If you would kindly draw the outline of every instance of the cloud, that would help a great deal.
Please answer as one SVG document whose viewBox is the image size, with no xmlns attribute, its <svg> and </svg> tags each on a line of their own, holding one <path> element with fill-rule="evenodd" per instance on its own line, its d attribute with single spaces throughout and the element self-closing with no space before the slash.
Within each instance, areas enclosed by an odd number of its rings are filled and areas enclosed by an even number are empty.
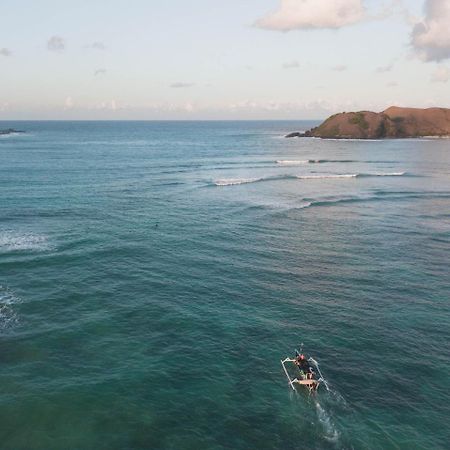
<svg viewBox="0 0 450 450">
<path fill-rule="evenodd" d="M 332 70 L 340 72 L 347 70 L 347 66 L 345 65 L 337 65 L 333 67 L 332 66 Z"/>
<path fill-rule="evenodd" d="M 64 110 L 69 110 L 73 108 L 74 107 L 74 103 L 72 98 L 71 96 L 67 96 L 64 103 Z"/>
<path fill-rule="evenodd" d="M 256 22 L 256 26 L 267 29 L 282 31 L 288 31 L 296 29 L 303 29 L 326 28 L 335 29 L 350 25 L 360 21 L 364 18 L 365 11 L 361 0 L 281 0 L 281 4 L 276 11 L 267 15 Z"/>
<path fill-rule="evenodd" d="M 171 88 L 189 88 L 194 86 L 194 83 L 180 82 L 175 82 L 170 85 Z"/>
<path fill-rule="evenodd" d="M 47 49 L 50 51 L 60 52 L 64 50 L 66 45 L 64 39 L 60 36 L 55 35 L 51 37 L 50 38 L 47 43 Z"/>
<path fill-rule="evenodd" d="M 445 83 L 449 81 L 450 79 L 450 68 L 446 67 L 438 67 L 436 71 L 433 74 L 431 80 L 434 82 L 440 82 Z"/>
<path fill-rule="evenodd" d="M 96 110 L 115 111 L 119 110 L 120 109 L 118 105 L 116 99 L 112 99 L 108 101 L 104 101 L 97 103 L 93 106 L 91 108 Z"/>
<path fill-rule="evenodd" d="M 229 104 L 227 108 L 230 113 L 237 114 L 243 114 L 249 117 L 261 116 L 268 117 L 274 117 L 274 115 L 281 114 L 281 116 L 297 117 L 300 115 L 307 115 L 304 117 L 320 117 L 327 116 L 331 113 L 338 111 L 360 110 L 368 105 L 364 105 L 350 101 L 338 101 L 331 99 L 319 99 L 312 101 L 306 101 L 280 102 L 276 100 L 270 100 L 261 102 L 254 100 L 242 100 Z"/>
<path fill-rule="evenodd" d="M 105 75 L 107 71 L 107 70 L 103 68 L 99 68 L 101 69 L 97 69 L 94 73 L 94 77 L 95 76 Z"/>
<path fill-rule="evenodd" d="M 380 66 L 375 69 L 375 72 L 378 73 L 383 73 L 390 72 L 393 68 L 394 64 L 391 63 L 391 64 L 384 66 Z"/>
<path fill-rule="evenodd" d="M 439 61 L 450 58 L 450 0 L 426 0 L 425 5 L 425 16 L 422 21 L 416 24 L 413 29 L 411 39 L 411 43 L 414 49 L 420 58 L 425 61 Z"/>
<path fill-rule="evenodd" d="M 86 45 L 85 48 L 97 50 L 106 50 L 107 47 L 106 46 L 104 43 L 97 41 L 95 41 L 90 44 Z"/>
<path fill-rule="evenodd" d="M 7 57 L 12 55 L 12 53 L 9 49 L 5 48 L 0 48 L 0 56 L 4 56 Z"/>
<path fill-rule="evenodd" d="M 300 65 L 298 61 L 290 61 L 292 62 L 287 62 L 283 64 L 283 68 L 286 69 L 290 69 L 299 68 L 300 66 Z"/>
<path fill-rule="evenodd" d="M 390 81 L 392 82 L 389 82 L 385 85 L 388 87 L 397 87 L 398 85 L 398 83 L 394 81 Z"/>
</svg>

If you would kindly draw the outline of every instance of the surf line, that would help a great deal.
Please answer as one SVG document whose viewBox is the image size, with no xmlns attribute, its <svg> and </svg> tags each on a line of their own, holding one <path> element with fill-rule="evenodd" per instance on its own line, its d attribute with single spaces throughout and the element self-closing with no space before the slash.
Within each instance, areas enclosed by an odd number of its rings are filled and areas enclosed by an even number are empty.
<svg viewBox="0 0 450 450">
<path fill-rule="evenodd" d="M 273 176 L 254 178 L 232 178 L 215 180 L 212 184 L 216 186 L 229 186 L 254 183 L 260 182 L 280 180 L 287 180 L 291 179 L 308 180 L 335 179 L 350 179 L 362 177 L 390 177 L 403 176 L 407 174 L 407 172 L 397 172 L 383 173 L 360 173 L 338 174 L 290 175 Z"/>
</svg>

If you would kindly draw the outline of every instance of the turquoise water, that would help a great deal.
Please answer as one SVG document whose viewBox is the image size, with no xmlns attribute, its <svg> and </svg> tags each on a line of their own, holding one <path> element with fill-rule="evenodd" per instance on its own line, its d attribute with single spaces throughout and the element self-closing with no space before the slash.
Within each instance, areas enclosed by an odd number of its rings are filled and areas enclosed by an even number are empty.
<svg viewBox="0 0 450 450">
<path fill-rule="evenodd" d="M 26 129 L 28 134 L 0 137 L 0 448 L 11 449 L 445 449 L 450 441 L 448 422 L 450 411 L 449 344 L 450 140 L 329 141 L 280 138 L 289 131 L 308 128 L 315 123 L 271 122 L 2 122 L 0 128 Z M 331 387 L 314 395 L 291 392 L 279 362 L 303 342 L 307 353 L 315 357 Z"/>
</svg>

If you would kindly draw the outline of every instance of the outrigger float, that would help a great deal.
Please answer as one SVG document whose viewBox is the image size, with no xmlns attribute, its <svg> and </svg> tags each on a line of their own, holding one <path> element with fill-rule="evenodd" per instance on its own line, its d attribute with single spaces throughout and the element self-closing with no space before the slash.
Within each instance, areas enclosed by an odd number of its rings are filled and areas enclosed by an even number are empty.
<svg viewBox="0 0 450 450">
<path fill-rule="evenodd" d="M 320 371 L 317 361 L 311 357 L 308 358 L 300 351 L 295 350 L 295 358 L 287 358 L 281 361 L 282 366 L 291 387 L 296 392 L 296 385 L 305 386 L 311 392 L 317 391 L 317 390 L 322 382 L 328 391 L 328 386 Z M 286 366 L 287 362 L 292 364 L 288 365 L 294 370 L 295 374 L 292 378 Z"/>
</svg>

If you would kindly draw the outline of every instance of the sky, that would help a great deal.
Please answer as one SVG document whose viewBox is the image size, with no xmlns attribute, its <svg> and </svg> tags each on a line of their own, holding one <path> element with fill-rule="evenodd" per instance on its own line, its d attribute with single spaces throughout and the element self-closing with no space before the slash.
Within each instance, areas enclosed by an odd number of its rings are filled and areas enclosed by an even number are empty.
<svg viewBox="0 0 450 450">
<path fill-rule="evenodd" d="M 76 0 L 1 0 L 0 55 L 0 119 L 163 120 L 238 119 L 320 119 L 339 111 L 368 110 L 381 111 L 392 105 L 416 107 L 450 107 L 450 0 Z"/>
</svg>

